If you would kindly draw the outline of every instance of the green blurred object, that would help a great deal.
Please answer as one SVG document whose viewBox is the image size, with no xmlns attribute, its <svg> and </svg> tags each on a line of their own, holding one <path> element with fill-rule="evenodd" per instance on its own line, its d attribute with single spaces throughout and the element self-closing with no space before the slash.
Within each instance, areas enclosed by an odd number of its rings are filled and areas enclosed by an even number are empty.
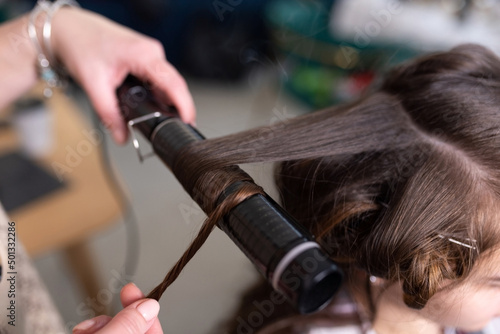
<svg viewBox="0 0 500 334">
<path fill-rule="evenodd" d="M 288 91 L 314 108 L 321 108 L 357 97 L 379 74 L 389 67 L 417 55 L 418 52 L 404 45 L 375 42 L 362 46 L 358 46 L 352 41 L 343 40 L 335 37 L 330 34 L 329 26 L 330 14 L 333 2 L 316 0 L 273 0 L 267 5 L 265 14 L 272 33 L 273 43 L 282 57 L 285 73 L 282 77 L 283 84 Z"/>
<path fill-rule="evenodd" d="M 4 4 L 0 4 L 0 23 L 3 22 L 7 21 L 9 17 L 8 14 L 8 9 L 6 5 Z"/>
</svg>

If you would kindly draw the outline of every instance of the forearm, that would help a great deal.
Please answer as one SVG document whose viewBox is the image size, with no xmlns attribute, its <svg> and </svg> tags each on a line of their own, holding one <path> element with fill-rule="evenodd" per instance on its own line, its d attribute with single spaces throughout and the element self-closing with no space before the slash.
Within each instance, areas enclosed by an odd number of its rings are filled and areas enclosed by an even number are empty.
<svg viewBox="0 0 500 334">
<path fill-rule="evenodd" d="M 28 19 L 28 14 L 0 25 L 0 109 L 2 109 L 21 95 L 34 85 L 37 79 L 36 52 L 27 33 Z"/>
</svg>

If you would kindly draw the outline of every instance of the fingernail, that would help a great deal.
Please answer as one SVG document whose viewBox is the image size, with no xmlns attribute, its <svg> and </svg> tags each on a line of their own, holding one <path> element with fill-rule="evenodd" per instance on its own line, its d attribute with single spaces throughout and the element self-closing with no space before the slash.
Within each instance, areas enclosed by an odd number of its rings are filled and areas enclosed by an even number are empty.
<svg viewBox="0 0 500 334">
<path fill-rule="evenodd" d="M 94 319 L 88 319 L 90 320 L 86 320 L 80 323 L 73 328 L 73 333 L 80 331 L 84 331 L 89 329 L 93 327 L 96 323 Z"/>
<path fill-rule="evenodd" d="M 151 299 L 149 299 L 144 302 L 139 305 L 138 305 L 137 309 L 141 314 L 146 321 L 148 322 L 157 316 L 159 312 L 160 307 L 159 303 L 155 300 Z"/>
</svg>

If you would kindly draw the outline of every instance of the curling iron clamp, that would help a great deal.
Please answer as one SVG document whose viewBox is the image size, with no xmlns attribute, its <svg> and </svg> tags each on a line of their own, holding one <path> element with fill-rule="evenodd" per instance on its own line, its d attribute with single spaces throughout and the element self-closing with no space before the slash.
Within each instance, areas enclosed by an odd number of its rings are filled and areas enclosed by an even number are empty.
<svg viewBox="0 0 500 334">
<path fill-rule="evenodd" d="M 274 290 L 280 292 L 301 313 L 309 313 L 317 311 L 328 304 L 340 286 L 343 276 L 341 270 L 324 253 L 308 232 L 267 195 L 256 194 L 246 199 L 231 210 L 218 225 L 233 241 L 251 261 L 272 286 Z M 191 143 L 206 139 L 195 127 L 182 122 L 173 108 L 163 106 L 156 102 L 151 91 L 134 77 L 129 76 L 117 91 L 122 113 L 131 131 L 134 145 L 141 161 L 146 157 L 140 150 L 134 129 L 140 131 L 151 143 L 154 153 L 171 169 L 177 155 L 182 148 Z M 237 188 L 238 184 L 231 184 L 222 192 L 227 194 Z"/>
</svg>

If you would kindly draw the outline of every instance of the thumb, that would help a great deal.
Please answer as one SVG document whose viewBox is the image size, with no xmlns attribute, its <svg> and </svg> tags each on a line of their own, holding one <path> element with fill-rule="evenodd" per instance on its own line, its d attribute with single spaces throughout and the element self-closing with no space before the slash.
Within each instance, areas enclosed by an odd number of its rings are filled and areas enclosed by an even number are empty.
<svg viewBox="0 0 500 334">
<path fill-rule="evenodd" d="M 96 333 L 101 334 L 145 334 L 153 324 L 154 320 L 157 316 L 160 308 L 159 304 L 156 300 L 150 299 L 143 299 L 130 305 L 121 311 L 103 328 Z"/>
<path fill-rule="evenodd" d="M 82 84 L 86 91 L 97 113 L 100 117 L 105 127 L 109 129 L 115 141 L 121 144 L 125 142 L 127 135 L 126 127 L 123 119 L 121 115 L 115 91 L 118 84 L 111 80 L 105 73 L 101 73 L 92 77 L 92 80 L 83 80 Z M 119 79 L 123 79 L 122 74 Z"/>
</svg>

